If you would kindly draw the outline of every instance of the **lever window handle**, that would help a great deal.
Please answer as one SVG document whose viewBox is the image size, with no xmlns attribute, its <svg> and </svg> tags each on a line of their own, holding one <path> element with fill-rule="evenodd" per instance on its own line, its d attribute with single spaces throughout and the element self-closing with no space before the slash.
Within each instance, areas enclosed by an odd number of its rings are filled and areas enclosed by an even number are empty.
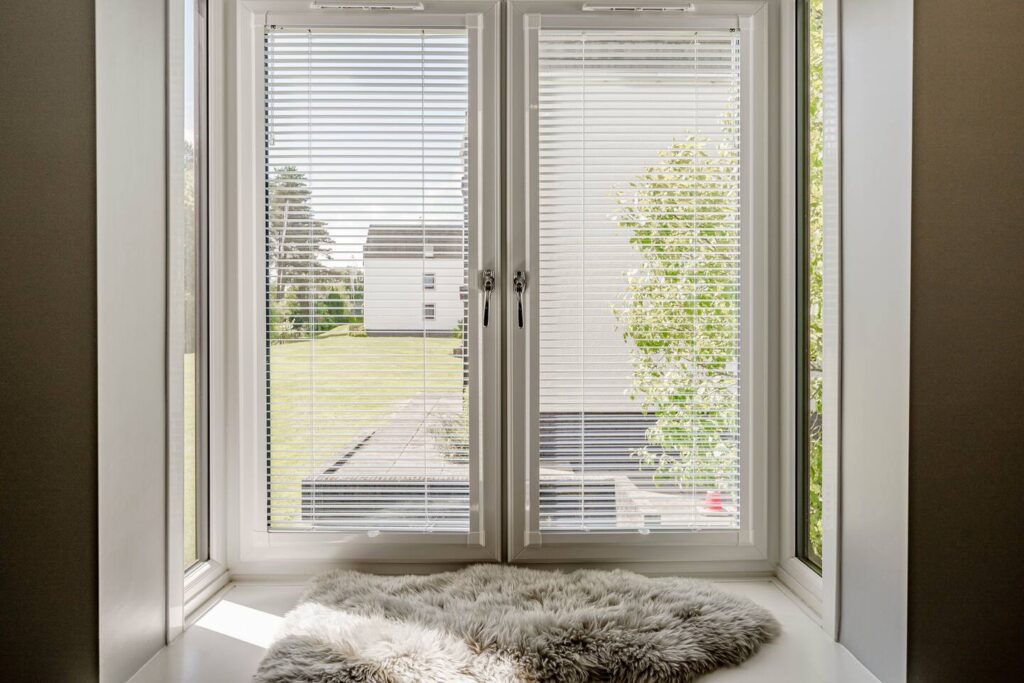
<svg viewBox="0 0 1024 683">
<path fill-rule="evenodd" d="M 483 321 L 483 327 L 488 326 L 489 318 L 489 303 L 491 292 L 493 291 L 495 283 L 494 271 L 491 269 L 487 269 L 482 272 L 482 284 L 484 292 Z"/>
<path fill-rule="evenodd" d="M 517 299 L 518 321 L 518 328 L 524 328 L 524 311 L 523 296 L 526 285 L 526 274 L 522 271 L 516 271 L 513 281 L 513 289 Z"/>
</svg>

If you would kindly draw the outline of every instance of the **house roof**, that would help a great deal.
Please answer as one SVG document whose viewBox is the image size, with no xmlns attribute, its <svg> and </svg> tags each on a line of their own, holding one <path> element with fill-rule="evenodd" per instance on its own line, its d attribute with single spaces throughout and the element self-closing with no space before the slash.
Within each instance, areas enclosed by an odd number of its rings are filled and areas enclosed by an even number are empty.
<svg viewBox="0 0 1024 683">
<path fill-rule="evenodd" d="M 454 259 L 463 259 L 468 247 L 468 231 L 461 227 L 449 225 L 433 225 L 417 223 L 405 225 L 394 224 L 382 225 L 371 225 L 368 231 L 363 254 L 364 259 L 384 258 L 395 259 L 422 259 L 426 257 Z"/>
</svg>

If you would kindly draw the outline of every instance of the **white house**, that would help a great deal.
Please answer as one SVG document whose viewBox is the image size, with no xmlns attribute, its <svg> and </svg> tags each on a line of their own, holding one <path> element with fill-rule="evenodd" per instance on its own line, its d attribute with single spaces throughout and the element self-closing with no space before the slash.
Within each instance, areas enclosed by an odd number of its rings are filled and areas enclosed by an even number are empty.
<svg viewBox="0 0 1024 683">
<path fill-rule="evenodd" d="M 432 226 L 416 223 L 407 225 L 374 225 L 369 228 L 364 248 L 364 325 L 368 334 L 398 336 L 427 334 L 433 336 L 449 336 L 464 319 L 466 302 L 466 257 L 468 241 L 466 228 L 447 225 Z"/>
</svg>

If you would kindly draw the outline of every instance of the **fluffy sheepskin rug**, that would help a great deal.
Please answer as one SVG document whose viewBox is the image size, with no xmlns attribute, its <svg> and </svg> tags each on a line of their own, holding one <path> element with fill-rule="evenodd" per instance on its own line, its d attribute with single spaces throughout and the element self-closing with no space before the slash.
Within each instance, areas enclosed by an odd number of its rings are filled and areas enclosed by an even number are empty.
<svg viewBox="0 0 1024 683">
<path fill-rule="evenodd" d="M 722 592 L 707 583 L 678 578 L 647 578 L 625 571 L 582 570 L 566 574 L 499 565 L 477 565 L 459 571 L 423 576 L 377 576 L 348 571 L 332 572 L 317 578 L 297 608 L 287 614 L 278 638 L 264 658 L 254 679 L 259 683 L 471 683 L 622 681 L 632 683 L 687 682 L 720 666 L 740 664 L 780 631 L 770 613 L 744 598 Z"/>
</svg>

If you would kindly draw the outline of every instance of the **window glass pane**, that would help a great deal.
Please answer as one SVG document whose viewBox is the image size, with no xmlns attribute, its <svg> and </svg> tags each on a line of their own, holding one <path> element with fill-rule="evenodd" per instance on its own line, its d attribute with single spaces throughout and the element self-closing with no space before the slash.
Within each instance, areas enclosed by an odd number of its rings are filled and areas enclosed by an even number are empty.
<svg viewBox="0 0 1024 683">
<path fill-rule="evenodd" d="M 197 244 L 198 180 L 199 176 L 196 160 L 197 127 L 196 86 L 196 14 L 195 0 L 184 0 L 184 64 L 183 68 L 184 102 L 184 252 L 183 266 L 184 274 L 184 385 L 183 389 L 184 455 L 184 563 L 187 568 L 199 558 L 197 535 L 197 488 L 198 454 L 197 415 L 200 405 L 197 394 L 198 376 L 197 350 L 199 337 L 197 308 L 198 256 Z"/>
<path fill-rule="evenodd" d="M 806 227 L 804 231 L 805 285 L 803 322 L 806 347 L 802 360 L 805 364 L 801 379 L 807 384 L 803 392 L 805 441 L 801 471 L 804 495 L 801 525 L 803 557 L 820 568 L 822 548 L 822 423 L 824 324 L 824 194 L 823 186 L 824 118 L 823 87 L 823 0 L 808 0 L 806 4 L 806 68 L 804 72 L 806 80 L 806 181 L 805 195 Z"/>
<path fill-rule="evenodd" d="M 268 527 L 274 530 L 469 531 L 468 260 L 470 242 L 467 218 L 468 37 L 465 30 L 371 30 L 271 28 L 265 35 L 266 149 L 266 199 Z"/>
<path fill-rule="evenodd" d="M 538 39 L 539 355 L 539 522 L 541 531 L 736 529 L 740 522 L 740 33 L 725 31 L 540 30 Z"/>
</svg>

